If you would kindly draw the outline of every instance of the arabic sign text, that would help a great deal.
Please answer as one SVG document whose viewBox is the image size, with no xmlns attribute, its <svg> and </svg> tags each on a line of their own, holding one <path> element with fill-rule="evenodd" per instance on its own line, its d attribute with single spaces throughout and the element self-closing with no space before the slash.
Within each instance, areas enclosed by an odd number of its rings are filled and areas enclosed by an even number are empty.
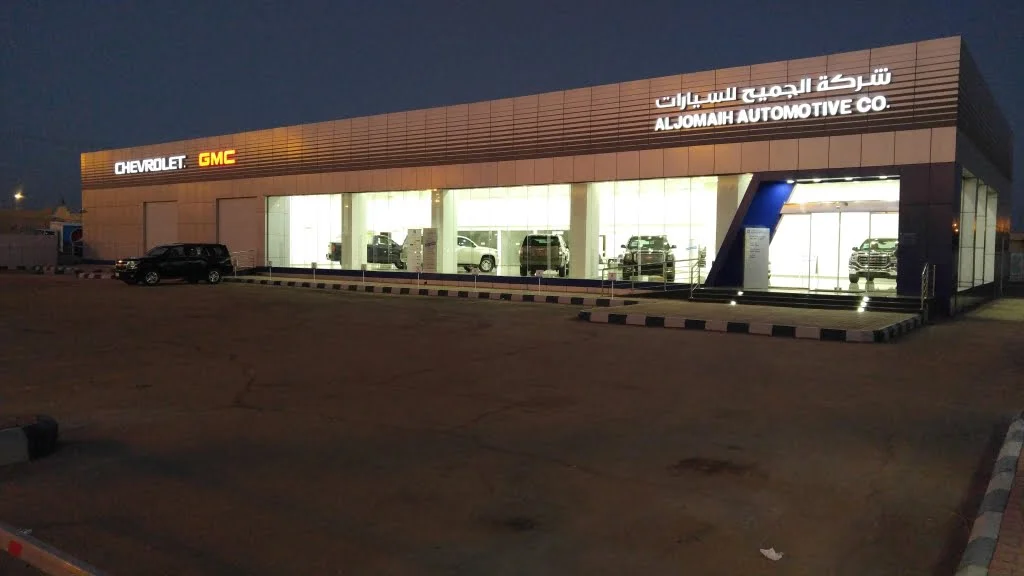
<svg viewBox="0 0 1024 576">
<path fill-rule="evenodd" d="M 868 96 L 756 107 L 735 110 L 682 114 L 676 117 L 664 116 L 656 120 L 654 131 L 688 129 L 688 128 L 829 116 L 838 116 L 882 111 L 890 107 L 887 98 L 883 95 Z M 841 74 L 820 76 L 817 85 L 808 77 L 795 84 L 779 85 L 740 89 L 735 87 L 701 96 L 690 92 L 657 98 L 654 103 L 657 109 L 675 108 L 679 110 L 698 109 L 705 105 L 741 101 L 747 104 L 761 103 L 784 97 L 790 99 L 801 94 L 830 92 L 842 90 L 857 93 L 868 87 L 885 86 L 891 83 L 892 75 L 887 68 L 878 68 L 866 79 L 862 76 L 845 76 Z"/>
</svg>

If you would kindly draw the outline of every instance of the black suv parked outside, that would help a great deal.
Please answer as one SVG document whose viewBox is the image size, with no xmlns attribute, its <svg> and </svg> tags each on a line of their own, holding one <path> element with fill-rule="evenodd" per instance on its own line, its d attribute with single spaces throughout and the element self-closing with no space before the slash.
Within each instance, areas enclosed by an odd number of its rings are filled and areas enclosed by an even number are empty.
<svg viewBox="0 0 1024 576">
<path fill-rule="evenodd" d="M 191 283 L 196 283 L 203 280 L 211 284 L 219 283 L 223 275 L 233 273 L 233 265 L 227 247 L 221 244 L 173 244 L 154 247 L 141 257 L 125 258 L 116 262 L 114 269 L 115 277 L 129 284 L 157 285 L 162 279 L 183 279 Z"/>
</svg>

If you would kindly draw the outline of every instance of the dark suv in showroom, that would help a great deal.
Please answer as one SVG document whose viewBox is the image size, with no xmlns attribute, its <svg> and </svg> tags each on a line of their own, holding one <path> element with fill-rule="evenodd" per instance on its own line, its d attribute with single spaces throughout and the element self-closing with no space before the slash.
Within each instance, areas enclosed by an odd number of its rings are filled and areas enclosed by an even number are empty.
<svg viewBox="0 0 1024 576">
<path fill-rule="evenodd" d="M 377 264 L 394 265 L 398 270 L 406 269 L 406 264 L 402 256 L 402 246 L 388 236 L 378 234 L 373 236 L 371 242 L 367 244 L 366 263 L 371 264 Z M 328 246 L 327 259 L 336 262 L 342 262 L 342 242 L 331 242 Z"/>
<path fill-rule="evenodd" d="M 675 257 L 674 253 L 675 245 L 670 244 L 666 236 L 662 235 L 640 235 L 631 237 L 626 245 L 621 246 L 625 251 L 621 259 L 622 273 L 622 280 L 629 280 L 634 276 L 661 276 L 668 282 L 675 282 Z"/>
<path fill-rule="evenodd" d="M 849 279 L 851 284 L 857 284 L 860 278 L 864 278 L 869 281 L 879 278 L 895 279 L 897 275 L 897 262 L 898 238 L 868 238 L 858 247 L 854 247 L 849 260 Z"/>
<path fill-rule="evenodd" d="M 114 271 L 115 277 L 129 284 L 157 285 L 162 279 L 182 279 L 192 283 L 203 281 L 213 284 L 219 283 L 224 275 L 233 273 L 233 264 L 227 247 L 221 244 L 190 244 L 174 244 L 157 246 L 151 249 L 143 256 L 118 260 L 115 264 Z"/>
</svg>

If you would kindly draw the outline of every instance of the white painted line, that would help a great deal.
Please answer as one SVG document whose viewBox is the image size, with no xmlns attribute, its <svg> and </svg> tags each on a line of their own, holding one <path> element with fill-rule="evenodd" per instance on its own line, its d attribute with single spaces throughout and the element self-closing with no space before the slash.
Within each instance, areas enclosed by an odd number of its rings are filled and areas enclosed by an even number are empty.
<svg viewBox="0 0 1024 576">
<path fill-rule="evenodd" d="M 755 323 L 749 323 L 749 334 L 768 335 L 768 336 L 772 335 L 773 328 L 773 324 Z"/>
<path fill-rule="evenodd" d="M 1012 487 L 1015 475 L 1013 472 L 1003 472 L 993 476 L 990 482 L 986 493 L 994 490 L 1003 489 L 1009 491 Z"/>
<path fill-rule="evenodd" d="M 969 537 L 969 542 L 978 538 L 988 538 L 997 539 L 1003 514 L 994 512 L 986 512 L 977 517 L 975 521 Z"/>
<path fill-rule="evenodd" d="M 801 339 L 820 339 L 821 333 L 821 329 L 817 327 L 813 327 L 797 326 L 795 330 L 795 337 Z"/>
<path fill-rule="evenodd" d="M 723 332 L 727 332 L 728 321 L 722 320 L 708 320 L 705 324 L 705 330 L 708 331 Z"/>
<path fill-rule="evenodd" d="M 666 317 L 665 320 L 665 324 L 664 324 L 666 328 L 685 328 L 686 319 L 679 317 Z"/>
<path fill-rule="evenodd" d="M 846 330 L 846 342 L 855 342 L 870 343 L 874 342 L 874 330 Z"/>
<path fill-rule="evenodd" d="M 1019 457 L 1023 443 L 1019 441 L 1010 441 L 1004 443 L 1004 444 L 996 459 L 999 460 L 1005 457 Z"/>
<path fill-rule="evenodd" d="M 641 326 L 645 326 L 646 322 L 647 314 L 626 314 L 626 325 Z"/>
</svg>

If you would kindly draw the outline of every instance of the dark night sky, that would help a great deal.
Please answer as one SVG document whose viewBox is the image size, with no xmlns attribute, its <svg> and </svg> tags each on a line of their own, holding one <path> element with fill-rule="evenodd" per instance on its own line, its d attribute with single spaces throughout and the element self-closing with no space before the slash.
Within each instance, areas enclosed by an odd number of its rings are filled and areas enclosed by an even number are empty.
<svg viewBox="0 0 1024 576">
<path fill-rule="evenodd" d="M 72 206 L 80 203 L 78 161 L 80 151 L 137 145 L 287 125 L 521 95 L 628 80 L 846 51 L 962 33 L 1001 107 L 1020 135 L 1024 122 L 1024 3 L 1019 0 L 956 0 L 733 2 L 570 0 L 463 1 L 455 0 L 214 1 L 202 0 L 120 2 L 3 0 L 0 5 L 0 205 L 8 205 L 16 183 L 23 183 L 29 207 L 52 204 L 63 195 Z M 1015 228 L 1024 226 L 1024 178 L 1017 176 Z M 1024 174 L 1024 146 L 1016 139 L 1015 174 Z"/>
</svg>

